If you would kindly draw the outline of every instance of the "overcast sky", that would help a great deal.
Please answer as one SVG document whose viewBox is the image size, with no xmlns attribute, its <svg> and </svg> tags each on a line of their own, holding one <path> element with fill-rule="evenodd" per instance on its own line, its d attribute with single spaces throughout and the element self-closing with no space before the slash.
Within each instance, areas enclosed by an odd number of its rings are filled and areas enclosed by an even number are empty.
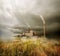
<svg viewBox="0 0 60 56">
<path fill-rule="evenodd" d="M 45 18 L 47 26 L 46 25 L 47 29 L 47 30 L 51 30 L 51 32 L 53 28 L 54 30 L 54 31 L 58 29 L 59 29 L 60 21 L 60 0 L 0 0 L 0 36 L 4 38 L 2 39 L 5 39 L 5 37 L 9 39 L 12 39 L 10 37 L 12 36 L 12 32 L 9 30 L 7 26 L 12 26 L 21 25 L 25 26 L 23 25 L 28 25 L 29 23 L 30 26 L 34 26 L 35 28 L 35 24 L 37 26 L 43 27 L 41 26 L 42 22 L 40 18 L 39 20 L 39 15 L 41 15 Z"/>
</svg>

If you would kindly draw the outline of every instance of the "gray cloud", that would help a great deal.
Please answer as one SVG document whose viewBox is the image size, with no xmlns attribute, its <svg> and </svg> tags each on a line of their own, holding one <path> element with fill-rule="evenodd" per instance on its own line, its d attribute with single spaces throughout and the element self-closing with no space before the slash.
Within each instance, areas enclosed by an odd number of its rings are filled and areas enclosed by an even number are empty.
<svg viewBox="0 0 60 56">
<path fill-rule="evenodd" d="M 31 26 L 35 27 L 35 25 L 41 27 L 42 29 L 42 22 L 40 18 L 39 17 L 40 13 L 42 16 L 43 14 L 43 18 L 44 17 L 46 21 L 46 25 L 47 31 L 51 31 L 50 30 L 52 31 L 59 30 L 60 26 L 59 28 L 60 22 L 60 0 L 0 0 L 0 37 L 2 34 L 2 36 L 6 36 L 7 39 L 7 36 L 10 40 L 10 37 L 8 36 L 12 36 L 12 33 L 8 28 L 14 26 L 19 25 L 23 26 L 22 25 L 26 27 L 28 24 Z M 35 14 L 39 14 L 39 15 L 35 15 Z M 6 26 L 7 28 L 5 28 Z M 6 37 L 2 37 L 4 38 Z M 4 26 L 1 26 L 2 25 Z M 10 34 L 7 34 L 8 33 Z"/>
</svg>

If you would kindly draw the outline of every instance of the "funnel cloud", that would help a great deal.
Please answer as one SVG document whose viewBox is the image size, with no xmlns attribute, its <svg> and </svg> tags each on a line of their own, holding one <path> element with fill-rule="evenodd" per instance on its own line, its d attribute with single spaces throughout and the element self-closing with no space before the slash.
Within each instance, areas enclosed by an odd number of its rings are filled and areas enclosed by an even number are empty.
<svg viewBox="0 0 60 56">
<path fill-rule="evenodd" d="M 38 16 L 42 15 L 44 18 L 46 22 L 46 34 L 49 35 L 47 34 L 53 35 L 51 34 L 55 35 L 59 35 L 60 29 L 59 24 L 60 26 L 60 0 L 0 0 L 0 38 L 4 40 L 11 40 L 12 39 L 14 34 L 11 30 L 13 29 L 14 31 L 18 31 L 19 30 L 19 26 L 23 27 L 27 27 L 40 28 L 40 31 L 39 31 L 41 35 L 43 33 L 42 26 L 42 21 L 40 17 Z M 17 27 L 18 30 L 12 28 L 17 26 L 18 28 Z"/>
</svg>

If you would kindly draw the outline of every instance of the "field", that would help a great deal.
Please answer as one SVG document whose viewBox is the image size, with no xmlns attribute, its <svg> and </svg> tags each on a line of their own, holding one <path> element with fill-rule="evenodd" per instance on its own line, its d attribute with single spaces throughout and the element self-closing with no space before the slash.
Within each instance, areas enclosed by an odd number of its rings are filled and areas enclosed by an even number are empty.
<svg viewBox="0 0 60 56">
<path fill-rule="evenodd" d="M 1 42 L 0 40 L 0 56 L 60 56 L 60 42 L 55 40 L 50 39 L 52 40 L 50 40 L 46 38 L 41 37 L 43 38 L 37 38 L 31 37 L 33 38 L 17 38 L 10 42 Z"/>
</svg>

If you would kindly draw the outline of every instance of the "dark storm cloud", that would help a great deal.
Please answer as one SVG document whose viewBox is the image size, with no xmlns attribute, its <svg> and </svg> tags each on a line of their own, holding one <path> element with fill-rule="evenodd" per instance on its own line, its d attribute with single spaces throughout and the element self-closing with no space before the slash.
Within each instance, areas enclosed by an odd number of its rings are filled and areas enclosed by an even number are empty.
<svg viewBox="0 0 60 56">
<path fill-rule="evenodd" d="M 60 0 L 21 0 L 23 1 L 19 0 L 0 0 L 0 36 L 3 35 L 1 36 L 6 36 L 6 39 L 8 35 L 11 36 L 12 36 L 12 32 L 8 29 L 9 27 L 6 26 L 11 26 L 11 27 L 14 26 L 15 28 L 16 24 L 18 27 L 18 25 L 22 26 L 22 25 L 26 27 L 29 23 L 29 25 L 34 27 L 36 26 L 40 26 L 38 27 L 42 28 L 41 24 L 42 26 L 42 22 L 40 18 L 39 17 L 40 14 L 45 18 L 46 22 L 46 26 L 47 32 L 51 32 L 49 31 L 54 32 L 58 30 L 59 32 L 60 26 L 59 28 L 60 22 Z M 6 34 L 9 33 L 11 34 Z M 8 27 L 6 28 L 4 27 Z M 1 26 L 2 25 L 4 26 Z"/>
</svg>

